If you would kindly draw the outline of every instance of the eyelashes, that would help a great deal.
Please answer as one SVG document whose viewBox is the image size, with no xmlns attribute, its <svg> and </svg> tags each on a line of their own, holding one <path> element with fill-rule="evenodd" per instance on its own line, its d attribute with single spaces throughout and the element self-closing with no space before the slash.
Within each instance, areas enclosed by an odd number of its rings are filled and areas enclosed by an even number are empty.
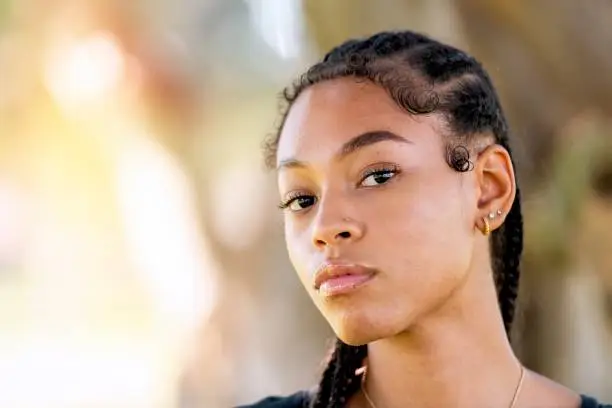
<svg viewBox="0 0 612 408">
<path fill-rule="evenodd" d="M 289 194 L 287 198 L 280 203 L 279 202 L 278 208 L 282 210 L 288 209 L 294 212 L 305 209 L 313 205 L 316 201 L 316 196 L 303 193 L 304 192 L 294 192 Z"/>
<path fill-rule="evenodd" d="M 358 188 L 375 188 L 387 183 L 398 175 L 401 171 L 398 165 L 386 164 L 364 170 L 356 186 Z M 318 197 L 311 193 L 304 191 L 294 191 L 289 193 L 285 199 L 278 204 L 278 208 L 282 210 L 288 210 L 292 212 L 299 212 L 307 209 L 312 206 L 318 201 Z"/>
<path fill-rule="evenodd" d="M 378 167 L 369 169 L 365 171 L 358 186 L 367 187 L 373 187 L 384 184 L 392 179 L 400 173 L 400 168 L 396 165 L 385 165 Z"/>
</svg>

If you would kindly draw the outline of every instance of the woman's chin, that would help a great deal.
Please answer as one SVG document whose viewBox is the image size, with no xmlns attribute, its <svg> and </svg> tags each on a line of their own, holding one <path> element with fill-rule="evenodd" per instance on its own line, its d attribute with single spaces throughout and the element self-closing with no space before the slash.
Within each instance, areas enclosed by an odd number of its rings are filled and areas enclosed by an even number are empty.
<svg viewBox="0 0 612 408">
<path fill-rule="evenodd" d="M 332 327 L 337 337 L 345 343 L 352 346 L 358 346 L 370 343 L 385 338 L 390 337 L 402 330 L 395 330 L 391 327 L 381 327 L 380 322 L 376 324 L 360 319 L 344 319 L 337 324 L 332 323 Z"/>
<path fill-rule="evenodd" d="M 353 304 L 332 308 L 325 308 L 321 311 L 337 337 L 345 343 L 352 346 L 358 346 L 385 338 L 391 337 L 405 330 L 405 321 L 398 313 L 391 313 L 379 307 L 360 305 L 362 304 Z"/>
<path fill-rule="evenodd" d="M 366 335 L 354 333 L 343 333 L 345 332 L 338 333 L 337 331 L 336 335 L 341 341 L 348 345 L 357 347 L 368 344 L 372 342 L 381 339 L 369 334 Z"/>
</svg>

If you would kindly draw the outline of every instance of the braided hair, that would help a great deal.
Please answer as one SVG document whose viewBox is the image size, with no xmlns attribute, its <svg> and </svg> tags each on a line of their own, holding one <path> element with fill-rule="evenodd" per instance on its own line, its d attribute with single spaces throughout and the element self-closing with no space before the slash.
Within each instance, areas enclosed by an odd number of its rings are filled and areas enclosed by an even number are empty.
<svg viewBox="0 0 612 408">
<path fill-rule="evenodd" d="M 386 90 L 395 103 L 412 116 L 433 113 L 441 115 L 447 126 L 446 162 L 459 173 L 473 170 L 469 147 L 471 142 L 484 135 L 490 135 L 511 154 L 508 126 L 495 90 L 488 75 L 479 62 L 465 52 L 415 32 L 380 32 L 366 39 L 350 40 L 333 49 L 281 93 L 286 106 L 278 132 L 265 141 L 266 163 L 274 168 L 280 134 L 292 104 L 305 89 L 314 84 L 342 77 L 349 77 L 364 81 L 370 81 Z M 516 197 L 503 225 L 492 233 L 490 240 L 491 261 L 501 314 L 509 338 L 514 317 L 520 272 L 519 266 L 523 245 L 523 228 L 520 201 L 520 191 L 516 188 Z M 312 408 L 340 407 L 359 389 L 359 378 L 354 374 L 367 355 L 367 346 L 349 346 L 338 339 L 311 404 Z"/>
</svg>

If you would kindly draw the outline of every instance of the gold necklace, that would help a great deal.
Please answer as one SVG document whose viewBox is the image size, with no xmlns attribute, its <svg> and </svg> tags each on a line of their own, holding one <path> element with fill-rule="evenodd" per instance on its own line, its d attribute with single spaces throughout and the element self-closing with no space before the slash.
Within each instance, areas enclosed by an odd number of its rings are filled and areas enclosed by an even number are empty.
<svg viewBox="0 0 612 408">
<path fill-rule="evenodd" d="M 521 371 L 519 381 L 517 385 L 509 408 L 514 408 L 520 394 L 521 389 L 524 381 L 525 375 L 525 369 L 523 365 L 521 365 Z M 367 371 L 367 367 L 363 366 L 362 369 L 363 374 L 361 380 L 361 389 L 367 401 L 370 408 L 377 408 L 377 407 L 372 400 L 366 390 L 365 386 L 365 382 Z"/>
</svg>

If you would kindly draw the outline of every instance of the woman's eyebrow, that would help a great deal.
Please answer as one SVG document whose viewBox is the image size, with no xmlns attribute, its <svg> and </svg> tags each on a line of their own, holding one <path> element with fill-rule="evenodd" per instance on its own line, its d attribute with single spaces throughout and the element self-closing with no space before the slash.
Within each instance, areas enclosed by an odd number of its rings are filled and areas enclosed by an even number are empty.
<svg viewBox="0 0 612 408">
<path fill-rule="evenodd" d="M 341 160 L 359 150 L 371 145 L 385 141 L 391 141 L 399 143 L 406 143 L 411 144 L 412 142 L 407 139 L 392 132 L 384 130 L 378 130 L 374 131 L 370 131 L 357 135 L 344 143 L 335 155 L 336 160 Z M 307 167 L 307 163 L 294 158 L 289 158 L 280 161 L 276 171 L 289 168 L 302 168 Z"/>
<path fill-rule="evenodd" d="M 335 157 L 339 160 L 367 146 L 368 146 L 385 141 L 391 141 L 399 143 L 412 143 L 412 142 L 392 132 L 384 130 L 378 130 L 374 131 L 370 131 L 356 136 L 344 143 L 336 154 Z"/>
</svg>

